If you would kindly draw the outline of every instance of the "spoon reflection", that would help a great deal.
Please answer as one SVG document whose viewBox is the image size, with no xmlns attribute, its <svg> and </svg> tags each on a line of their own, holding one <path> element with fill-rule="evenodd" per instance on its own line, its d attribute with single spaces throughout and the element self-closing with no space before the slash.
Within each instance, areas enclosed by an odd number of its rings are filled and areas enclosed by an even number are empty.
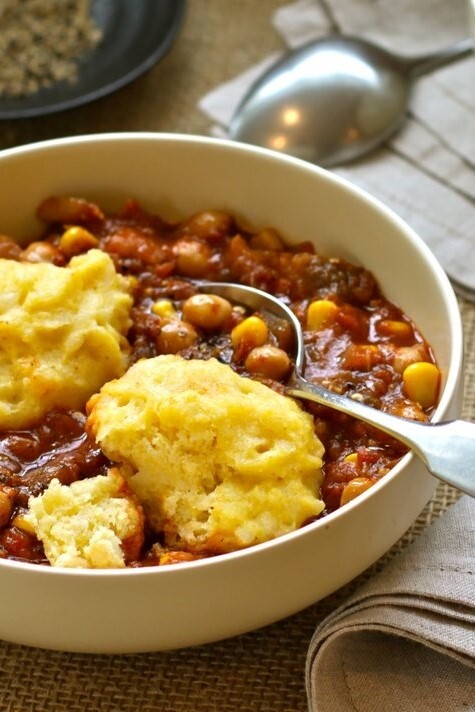
<svg viewBox="0 0 475 712">
<path fill-rule="evenodd" d="M 473 52 L 473 43 L 468 38 L 443 50 L 416 58 L 397 57 L 381 47 L 359 38 L 340 36 L 331 36 L 311 43 L 291 53 L 272 66 L 250 89 L 237 109 L 230 125 L 229 134 L 232 139 L 269 148 L 327 167 L 349 162 L 375 149 L 399 128 L 406 114 L 413 83 L 416 78 Z"/>
</svg>

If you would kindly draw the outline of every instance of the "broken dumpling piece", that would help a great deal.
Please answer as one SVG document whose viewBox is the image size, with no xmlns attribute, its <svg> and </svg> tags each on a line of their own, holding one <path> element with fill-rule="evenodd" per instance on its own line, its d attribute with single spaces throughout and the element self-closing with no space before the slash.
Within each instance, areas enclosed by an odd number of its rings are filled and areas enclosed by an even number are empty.
<svg viewBox="0 0 475 712">
<path fill-rule="evenodd" d="M 144 517 L 142 508 L 117 470 L 113 468 L 106 474 L 74 482 L 69 487 L 54 479 L 42 495 L 30 499 L 28 512 L 25 516 L 26 523 L 32 527 L 38 539 L 42 542 L 47 559 L 54 567 L 69 568 L 122 568 L 139 557 L 144 538 Z"/>
<path fill-rule="evenodd" d="M 261 383 L 239 376 L 230 367 L 215 360 L 185 360 L 178 356 L 168 355 L 139 361 L 131 367 L 123 377 L 108 383 L 89 401 L 87 426 L 105 453 L 118 467 L 143 505 L 148 521 L 155 530 L 164 532 L 166 543 L 197 553 L 223 553 L 266 541 L 296 529 L 323 510 L 324 505 L 319 496 L 323 448 L 314 432 L 313 419 L 294 402 Z"/>
<path fill-rule="evenodd" d="M 126 336 L 131 323 L 132 289 L 131 281 L 117 273 L 110 257 L 102 251 L 95 249 L 72 259 L 66 268 L 44 263 L 26 263 L 0 258 L 0 315 L 0 428 L 18 428 L 27 427 L 55 408 L 70 409 L 83 409 L 86 400 L 108 380 L 122 375 L 127 367 L 129 347 Z"/>
</svg>

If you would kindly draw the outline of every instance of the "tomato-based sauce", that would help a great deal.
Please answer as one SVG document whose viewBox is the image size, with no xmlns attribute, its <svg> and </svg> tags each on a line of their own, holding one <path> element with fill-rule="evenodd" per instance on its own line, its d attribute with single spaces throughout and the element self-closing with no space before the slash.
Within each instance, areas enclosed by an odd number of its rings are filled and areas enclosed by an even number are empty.
<svg viewBox="0 0 475 712">
<path fill-rule="evenodd" d="M 243 283 L 270 292 L 289 305 L 304 326 L 307 379 L 380 409 L 411 419 L 427 420 L 437 400 L 437 387 L 420 389 L 420 365 L 435 363 L 430 348 L 409 317 L 387 300 L 370 272 L 340 259 L 317 254 L 311 243 L 288 247 L 274 228 L 252 232 L 241 227 L 233 216 L 217 211 L 205 211 L 176 223 L 148 213 L 131 199 L 118 214 L 105 214 L 100 207 L 79 199 L 49 198 L 38 209 L 39 216 L 47 225 L 43 238 L 22 249 L 6 236 L 0 239 L 0 258 L 31 262 L 46 261 L 61 267 L 67 265 L 71 257 L 94 247 L 109 253 L 118 272 L 134 278 L 132 325 L 127 336 L 130 346 L 130 363 L 164 353 L 176 353 L 187 359 L 215 357 L 246 377 L 255 378 L 284 394 L 291 365 L 293 342 L 289 324 L 278 320 L 268 321 L 265 342 L 253 340 L 255 324 L 247 323 L 252 335 L 239 336 L 239 324 L 256 315 L 258 324 L 266 321 L 265 315 L 246 312 L 240 306 L 193 299 L 200 292 L 192 281 L 202 279 Z M 86 413 L 53 411 L 26 430 L 0 432 L 0 557 L 47 563 L 40 543 L 22 520 L 30 497 L 40 495 L 54 477 L 64 484 L 106 472 L 110 463 L 85 429 Z M 313 415 L 316 433 L 325 447 L 322 498 L 326 504 L 322 517 L 339 508 L 382 478 L 406 451 L 403 445 L 362 422 L 312 402 L 302 402 L 301 406 Z M 157 536 L 147 537 L 142 557 L 132 565 L 157 564 L 157 548 L 164 563 L 177 563 L 195 558 L 186 551 L 164 551 Z"/>
</svg>

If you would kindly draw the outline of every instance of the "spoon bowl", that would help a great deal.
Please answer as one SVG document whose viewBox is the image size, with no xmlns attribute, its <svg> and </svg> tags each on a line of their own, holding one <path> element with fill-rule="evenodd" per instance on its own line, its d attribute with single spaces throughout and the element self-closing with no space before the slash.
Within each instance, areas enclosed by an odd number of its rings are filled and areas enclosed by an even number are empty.
<svg viewBox="0 0 475 712">
<path fill-rule="evenodd" d="M 273 149 L 327 167 L 349 162 L 373 150 L 392 135 L 400 126 L 406 114 L 414 80 L 419 76 L 473 52 L 473 43 L 469 38 L 438 52 L 413 59 L 395 56 L 383 48 L 359 38 L 343 36 L 330 36 L 309 44 L 291 53 L 272 66 L 250 89 L 237 109 L 230 125 L 229 134 L 232 139 Z"/>
<path fill-rule="evenodd" d="M 473 474 L 473 463 L 475 459 L 475 424 L 461 420 L 455 420 L 438 423 L 423 423 L 406 419 L 375 409 L 349 397 L 341 395 L 305 379 L 305 348 L 301 324 L 290 308 L 281 300 L 261 290 L 242 284 L 199 281 L 198 285 L 202 290 L 221 296 L 254 310 L 258 310 L 289 322 L 292 326 L 294 337 L 293 371 L 286 385 L 289 396 L 310 400 L 335 409 L 361 420 L 385 432 L 405 444 L 422 460 L 429 471 L 440 480 L 455 487 L 469 495 L 475 496 L 475 478 Z"/>
</svg>

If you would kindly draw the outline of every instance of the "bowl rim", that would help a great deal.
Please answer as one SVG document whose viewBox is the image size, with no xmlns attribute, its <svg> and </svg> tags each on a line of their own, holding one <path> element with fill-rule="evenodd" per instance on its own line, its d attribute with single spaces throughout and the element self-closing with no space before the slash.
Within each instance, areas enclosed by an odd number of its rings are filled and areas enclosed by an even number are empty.
<svg viewBox="0 0 475 712">
<path fill-rule="evenodd" d="M 432 417 L 432 422 L 440 422 L 445 411 L 458 389 L 463 366 L 463 330 L 461 316 L 456 296 L 448 276 L 428 246 L 410 225 L 381 201 L 347 179 L 326 169 L 301 159 L 264 148 L 220 138 L 191 134 L 145 131 L 128 131 L 69 136 L 38 141 L 0 150 L 0 162 L 23 155 L 67 147 L 103 143 L 141 142 L 188 144 L 247 155 L 285 165 L 290 165 L 310 174 L 314 174 L 338 187 L 343 192 L 350 193 L 395 226 L 422 256 L 430 269 L 442 293 L 450 315 L 450 332 L 451 336 L 450 365 L 441 399 Z M 188 576 L 190 571 L 231 564 L 234 560 L 252 556 L 302 537 L 306 537 L 342 518 L 348 512 L 385 487 L 411 462 L 415 455 L 409 452 L 380 480 L 371 488 L 343 507 L 318 520 L 296 530 L 267 541 L 239 550 L 199 560 L 159 566 L 113 569 L 58 568 L 9 559 L 0 559 L 0 569 L 5 568 L 47 576 L 99 578 L 164 576 L 172 570 L 176 576 Z"/>
</svg>

